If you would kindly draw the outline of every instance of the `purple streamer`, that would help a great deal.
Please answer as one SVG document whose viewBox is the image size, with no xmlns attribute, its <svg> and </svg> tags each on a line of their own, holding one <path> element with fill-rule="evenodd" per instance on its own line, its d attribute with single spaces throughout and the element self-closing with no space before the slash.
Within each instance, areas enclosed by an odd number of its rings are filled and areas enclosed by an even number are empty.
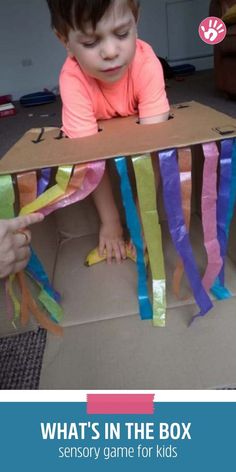
<svg viewBox="0 0 236 472">
<path fill-rule="evenodd" d="M 38 181 L 37 192 L 37 196 L 41 195 L 45 190 L 48 187 L 51 176 L 51 168 L 43 168 L 45 169 L 41 169 L 41 175 L 39 180 Z"/>
<path fill-rule="evenodd" d="M 212 307 L 212 303 L 201 282 L 201 278 L 196 264 L 188 234 L 184 221 L 182 206 L 180 182 L 179 170 L 177 160 L 176 149 L 164 151 L 159 153 L 160 168 L 163 184 L 163 192 L 165 207 L 168 219 L 168 223 L 173 243 L 179 255 L 182 259 L 185 270 L 196 301 L 201 311 L 193 317 L 192 321 L 197 317 L 205 315 Z"/>
</svg>

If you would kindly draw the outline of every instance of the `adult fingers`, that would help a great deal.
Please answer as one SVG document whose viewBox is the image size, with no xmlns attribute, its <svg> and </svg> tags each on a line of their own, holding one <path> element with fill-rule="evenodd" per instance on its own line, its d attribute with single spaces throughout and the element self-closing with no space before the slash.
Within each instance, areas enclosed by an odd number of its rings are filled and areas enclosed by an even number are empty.
<svg viewBox="0 0 236 472">
<path fill-rule="evenodd" d="M 30 230 L 26 229 L 22 230 L 19 230 L 15 233 L 13 235 L 13 242 L 15 247 L 18 248 L 26 246 L 30 246 L 29 245 L 31 241 L 31 234 Z"/>
<path fill-rule="evenodd" d="M 17 273 L 21 271 L 22 270 L 24 270 L 28 262 L 28 258 L 27 258 L 23 260 L 15 263 L 12 271 L 10 272 L 13 273 Z"/>
<path fill-rule="evenodd" d="M 17 251 L 15 253 L 15 261 L 16 263 L 22 261 L 26 259 L 29 259 L 31 252 L 29 246 L 24 246 L 22 247 L 17 249 Z"/>
<path fill-rule="evenodd" d="M 4 223 L 9 231 L 15 232 L 28 226 L 42 221 L 44 219 L 44 215 L 40 213 L 31 213 L 33 214 L 21 216 L 7 220 L 4 220 Z"/>
<path fill-rule="evenodd" d="M 1 266 L 0 269 L 0 279 L 7 277 L 9 274 L 13 273 L 13 269 L 14 265 L 8 265 L 6 266 Z"/>
<path fill-rule="evenodd" d="M 17 253 L 16 258 L 11 271 L 12 273 L 16 273 L 25 268 L 28 263 L 30 256 L 30 250 L 28 247 L 24 247 L 20 249 L 19 249 Z"/>
<path fill-rule="evenodd" d="M 30 252 L 29 248 L 23 248 L 19 250 L 18 251 L 16 255 L 13 250 L 10 252 L 8 252 L 8 256 L 6 261 L 2 261 L 0 265 L 0 278 L 4 278 L 8 276 L 9 274 L 16 273 L 25 268 L 29 260 L 30 256 Z"/>
</svg>

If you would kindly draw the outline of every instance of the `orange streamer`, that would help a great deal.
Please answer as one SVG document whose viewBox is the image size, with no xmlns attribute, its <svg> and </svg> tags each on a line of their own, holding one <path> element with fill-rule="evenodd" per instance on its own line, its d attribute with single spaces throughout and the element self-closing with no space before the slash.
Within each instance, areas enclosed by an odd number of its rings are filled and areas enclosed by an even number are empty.
<svg viewBox="0 0 236 472">
<path fill-rule="evenodd" d="M 43 311 L 40 310 L 32 296 L 27 286 L 25 278 L 25 275 L 22 270 L 21 272 L 17 273 L 16 276 L 19 282 L 20 287 L 22 292 L 21 311 L 21 321 L 22 325 L 25 325 L 29 319 L 29 312 L 30 310 L 39 324 L 44 328 L 56 335 L 62 335 L 63 331 L 62 327 L 52 322 Z"/>
<path fill-rule="evenodd" d="M 32 171 L 32 172 L 23 173 L 17 175 L 17 181 L 19 193 L 20 204 L 20 208 L 21 208 L 35 200 L 37 196 L 37 176 L 36 171 Z"/>
</svg>

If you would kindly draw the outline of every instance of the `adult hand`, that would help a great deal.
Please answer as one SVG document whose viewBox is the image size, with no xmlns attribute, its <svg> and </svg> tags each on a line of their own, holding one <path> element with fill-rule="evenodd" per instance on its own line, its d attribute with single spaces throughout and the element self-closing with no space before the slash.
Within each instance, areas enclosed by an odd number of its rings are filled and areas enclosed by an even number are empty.
<svg viewBox="0 0 236 472">
<path fill-rule="evenodd" d="M 16 273 L 24 269 L 28 262 L 30 257 L 30 251 L 31 233 L 27 227 L 32 224 L 37 223 L 43 220 L 44 216 L 38 212 L 30 215 L 16 217 L 16 218 L 5 220 L 0 220 L 0 278 L 3 278 L 12 273 Z"/>
</svg>

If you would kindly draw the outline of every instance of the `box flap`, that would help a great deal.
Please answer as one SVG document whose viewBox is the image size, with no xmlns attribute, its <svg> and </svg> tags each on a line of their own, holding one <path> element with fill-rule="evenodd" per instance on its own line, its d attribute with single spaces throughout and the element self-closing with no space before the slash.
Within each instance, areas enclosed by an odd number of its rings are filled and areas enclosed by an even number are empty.
<svg viewBox="0 0 236 472">
<path fill-rule="evenodd" d="M 215 141 L 228 137 L 236 137 L 236 119 L 196 102 L 192 101 L 179 105 L 173 106 L 171 110 L 172 119 L 159 124 L 141 126 L 137 123 L 138 118 L 134 116 L 125 118 L 116 118 L 100 122 L 101 132 L 89 137 L 74 139 L 58 139 L 61 131 L 57 128 L 40 128 L 30 130 L 8 151 L 0 162 L 0 174 L 20 172 L 35 169 L 81 163 L 114 157 L 141 154 L 148 152 L 183 147 L 187 145 Z"/>
</svg>

